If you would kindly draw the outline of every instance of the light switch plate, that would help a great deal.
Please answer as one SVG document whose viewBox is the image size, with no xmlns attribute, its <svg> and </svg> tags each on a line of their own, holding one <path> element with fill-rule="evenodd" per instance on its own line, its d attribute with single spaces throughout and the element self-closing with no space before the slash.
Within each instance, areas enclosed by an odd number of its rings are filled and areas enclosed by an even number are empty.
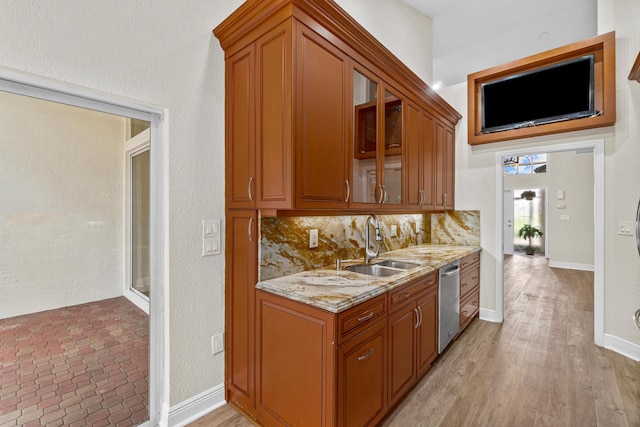
<svg viewBox="0 0 640 427">
<path fill-rule="evenodd" d="M 212 354 L 217 354 L 223 351 L 224 349 L 224 334 L 218 334 L 212 336 Z"/>
<path fill-rule="evenodd" d="M 633 234 L 633 230 L 632 232 L 633 227 L 633 223 L 630 221 L 619 221 L 618 224 L 618 234 L 621 235 L 628 235 L 632 236 Z"/>
<path fill-rule="evenodd" d="M 391 224 L 390 235 L 392 237 L 397 237 L 397 227 L 394 223 L 392 226 Z"/>
<path fill-rule="evenodd" d="M 220 227 L 221 221 L 218 219 L 204 219 L 202 222 L 202 257 L 206 256 L 219 255 L 221 251 L 220 246 L 221 241 L 220 232 Z"/>
<path fill-rule="evenodd" d="M 560 220 L 563 221 L 569 221 L 570 219 L 570 215 L 566 214 L 562 214 L 564 215 L 560 215 Z"/>
</svg>

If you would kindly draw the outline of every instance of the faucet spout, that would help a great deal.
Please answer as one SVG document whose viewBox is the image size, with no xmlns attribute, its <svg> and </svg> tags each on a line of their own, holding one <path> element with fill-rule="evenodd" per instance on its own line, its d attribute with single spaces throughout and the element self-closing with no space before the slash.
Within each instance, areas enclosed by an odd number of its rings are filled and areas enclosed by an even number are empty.
<svg viewBox="0 0 640 427">
<path fill-rule="evenodd" d="M 380 231 L 380 226 L 378 218 L 373 215 L 369 215 L 366 222 L 365 237 L 365 255 L 364 259 L 365 263 L 369 263 L 373 259 L 378 258 L 380 251 L 380 244 L 378 243 L 375 244 L 375 250 L 370 249 L 372 245 L 370 237 L 370 229 L 373 224 L 375 231 L 376 235 L 375 240 L 377 242 L 382 241 L 382 237 Z"/>
</svg>

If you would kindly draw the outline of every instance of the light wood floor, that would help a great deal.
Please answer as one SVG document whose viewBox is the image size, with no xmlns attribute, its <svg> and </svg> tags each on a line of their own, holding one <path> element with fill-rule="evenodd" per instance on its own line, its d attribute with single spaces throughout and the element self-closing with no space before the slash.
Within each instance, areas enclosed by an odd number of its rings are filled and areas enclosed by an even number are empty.
<svg viewBox="0 0 640 427">
<path fill-rule="evenodd" d="M 384 422 L 384 426 L 614 426 L 640 426 L 640 364 L 616 353 L 596 346 L 593 342 L 593 273 L 549 268 L 545 257 L 505 257 L 505 322 L 499 324 L 475 320 L 469 327 L 436 361 L 431 369 Z M 249 422 L 230 406 L 226 405 L 197 421 L 190 426 L 252 426 Z"/>
</svg>

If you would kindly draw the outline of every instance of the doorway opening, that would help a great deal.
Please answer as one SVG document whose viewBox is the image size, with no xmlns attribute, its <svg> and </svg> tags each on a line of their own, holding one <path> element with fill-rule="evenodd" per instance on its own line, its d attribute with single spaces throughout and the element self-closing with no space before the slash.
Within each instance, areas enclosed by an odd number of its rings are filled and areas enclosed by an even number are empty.
<svg viewBox="0 0 640 427">
<path fill-rule="evenodd" d="M 500 322 L 504 320 L 504 268 L 505 214 L 504 210 L 506 189 L 504 171 L 505 159 L 510 157 L 531 155 L 531 153 L 558 153 L 569 152 L 582 153 L 587 152 L 592 153 L 593 183 L 592 223 L 593 235 L 593 243 L 589 249 L 593 253 L 594 289 L 594 341 L 596 345 L 603 346 L 604 342 L 604 191 L 604 140 L 594 140 L 581 142 L 542 146 L 524 149 L 516 149 L 496 153 L 496 192 L 497 196 L 496 205 L 496 303 L 495 321 Z M 557 209 L 564 209 L 562 199 L 564 195 L 559 191 L 554 195 L 558 200 Z M 557 212 L 558 219 L 563 221 L 567 214 Z M 546 250 L 547 257 L 554 250 Z M 547 240 L 554 239 L 552 234 Z"/>
<path fill-rule="evenodd" d="M 149 316 L 134 315 L 136 319 L 143 319 L 148 342 L 142 353 L 124 352 L 136 359 L 128 367 L 120 366 L 122 374 L 139 364 L 146 364 L 148 372 L 148 384 L 138 391 L 129 403 L 140 398 L 139 394 L 148 393 L 148 403 L 143 411 L 144 417 L 138 414 L 130 417 L 132 425 L 157 425 L 168 416 L 160 412 L 166 405 L 166 382 L 164 376 L 166 365 L 164 346 L 164 281 L 166 266 L 164 259 L 164 232 L 166 221 L 164 198 L 165 173 L 163 167 L 165 126 L 162 122 L 163 110 L 72 85 L 11 70 L 0 68 L 0 91 L 27 99 L 49 101 L 63 108 L 81 108 L 87 115 L 104 113 L 148 122 L 148 139 L 154 138 L 154 149 L 146 151 L 148 159 L 146 168 L 148 191 L 146 206 L 138 206 L 137 211 L 147 210 L 147 242 L 140 252 L 146 252 L 148 287 L 155 302 L 147 309 Z M 100 150 L 87 150 L 81 139 L 65 153 L 74 153 L 69 160 L 74 168 L 80 167 L 90 172 L 86 175 L 71 172 L 65 179 L 76 180 L 76 184 L 53 191 L 55 185 L 61 183 L 63 179 L 41 180 L 39 198 L 51 201 L 50 208 L 36 210 L 32 203 L 35 195 L 25 190 L 21 196 L 15 185 L 10 190 L 22 204 L 9 218 L 26 223 L 22 229 L 26 235 L 43 236 L 52 230 L 47 225 L 39 228 L 34 225 L 54 219 L 59 222 L 81 224 L 64 232 L 58 232 L 51 240 L 43 256 L 50 259 L 61 254 L 54 248 L 80 235 L 84 235 L 88 246 L 77 245 L 66 254 L 70 261 L 64 264 L 49 263 L 58 271 L 68 267 L 78 270 L 87 269 L 92 266 L 113 271 L 115 265 L 122 272 L 124 259 L 122 242 L 123 210 L 119 208 L 124 200 L 122 194 L 123 182 L 122 173 L 112 181 L 119 190 L 108 196 L 114 200 L 120 198 L 121 203 L 101 202 L 100 195 L 105 199 L 109 190 L 96 189 L 92 185 L 99 182 L 100 172 L 107 171 L 113 178 L 113 172 L 104 163 L 104 153 Z M 91 374 L 86 372 L 82 378 L 71 372 L 63 373 L 58 366 L 55 372 L 67 376 L 58 378 L 62 382 L 51 384 L 51 399 L 64 399 L 62 391 L 69 393 L 88 392 L 95 372 L 96 386 L 105 374 L 94 369 L 102 351 L 122 340 L 124 328 L 118 329 L 114 324 L 102 329 L 108 332 L 104 339 L 99 339 L 100 332 L 80 338 L 84 326 L 110 323 L 109 315 L 97 310 L 122 313 L 131 305 L 123 295 L 121 272 L 115 281 L 120 294 L 114 298 L 94 294 L 101 291 L 98 285 L 93 292 L 83 285 L 86 281 L 76 283 L 68 293 L 50 291 L 64 307 L 66 294 L 68 300 L 81 294 L 86 297 L 86 304 L 72 302 L 60 313 L 62 322 L 62 317 L 75 319 L 68 336 L 64 336 L 61 341 L 56 340 L 56 349 L 51 351 L 40 346 L 32 351 L 59 358 L 66 352 L 78 352 L 71 357 L 80 357 L 88 354 L 91 359 Z M 50 134 L 39 139 L 45 143 L 42 149 L 26 154 L 24 164 L 16 163 L 14 170 L 45 172 L 53 168 L 53 154 L 62 157 Z M 85 200 L 88 194 L 93 202 L 87 204 L 92 210 L 89 216 L 79 219 L 73 207 Z M 102 405 L 107 402 L 103 394 L 107 389 L 96 387 L 92 403 Z M 91 246 L 92 242 L 98 244 L 107 239 L 111 239 L 109 248 L 100 249 L 101 256 L 96 256 L 97 250 Z M 86 142 L 104 130 L 99 128 L 84 135 Z M 65 205 L 71 207 L 62 213 L 55 210 L 61 201 L 70 201 Z M 77 414 L 63 414 L 63 423 L 74 421 Z M 25 182 L 0 175 L 5 184 Z M 2 274 L 0 278 L 11 286 L 15 277 Z M 41 280 L 53 280 L 53 274 L 47 275 L 47 269 L 42 269 Z M 126 329 L 132 324 L 116 317 L 115 322 Z M 101 220 L 101 209 L 110 211 L 109 219 Z M 54 127 L 59 124 L 53 116 L 44 120 Z M 51 315 L 51 310 L 36 307 L 33 312 L 45 312 Z M 17 269 L 13 272 L 32 273 L 33 269 Z M 40 166 L 34 166 L 35 153 L 39 157 Z M 41 252 L 41 245 L 36 244 L 29 247 Z M 82 343 L 82 348 L 74 347 L 73 341 Z M 123 412 L 116 416 L 126 423 Z M 113 153 L 122 160 L 122 147 L 119 153 Z M 61 384 L 68 381 L 72 382 L 61 389 Z M 38 414 L 41 409 L 36 409 L 29 414 Z M 35 122 L 30 125 L 36 127 L 43 123 Z M 0 217 L 0 225 L 8 225 Z M 60 177 L 69 171 L 60 170 Z M 70 387 L 80 385 L 77 389 L 70 391 Z M 72 363 L 84 363 L 79 358 Z M 103 301 L 108 305 L 95 306 Z M 40 298 L 41 302 L 46 303 L 46 298 Z M 35 405 L 43 406 L 42 400 Z M 121 167 L 116 173 L 124 172 Z M 114 227 L 119 227 L 118 233 Z"/>
</svg>

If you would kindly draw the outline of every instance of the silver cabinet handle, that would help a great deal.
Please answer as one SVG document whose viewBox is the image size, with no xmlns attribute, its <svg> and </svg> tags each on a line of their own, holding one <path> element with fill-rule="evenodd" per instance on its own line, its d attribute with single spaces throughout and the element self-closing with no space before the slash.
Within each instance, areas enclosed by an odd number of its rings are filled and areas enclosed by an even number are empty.
<svg viewBox="0 0 640 427">
<path fill-rule="evenodd" d="M 381 199 L 379 203 L 381 204 L 385 202 L 384 201 L 386 197 L 386 189 L 384 185 L 381 185 Z"/>
<path fill-rule="evenodd" d="M 419 205 L 422 206 L 424 202 L 424 190 L 420 189 L 419 192 Z"/>
<path fill-rule="evenodd" d="M 248 224 L 248 233 L 249 239 L 252 243 L 254 241 L 253 234 L 253 226 L 252 228 L 253 222 L 253 217 L 251 217 Z"/>
<path fill-rule="evenodd" d="M 417 329 L 419 326 L 419 322 L 420 320 L 418 310 L 416 307 L 414 310 L 414 312 L 416 316 L 416 322 L 414 328 L 415 329 Z"/>
<path fill-rule="evenodd" d="M 350 185 L 349 180 L 345 180 L 346 188 L 347 191 L 346 192 L 347 196 L 346 194 L 345 202 L 349 202 L 350 196 Z"/>
<path fill-rule="evenodd" d="M 358 322 L 362 322 L 363 321 L 368 320 L 373 317 L 374 313 L 371 311 L 366 315 L 362 317 L 358 317 Z"/>
<path fill-rule="evenodd" d="M 639 329 L 640 327 L 640 309 L 638 309 L 635 313 L 633 317 L 634 322 Z"/>
<path fill-rule="evenodd" d="M 359 356 L 358 355 L 358 360 L 361 361 L 367 359 L 373 355 L 374 351 L 373 347 L 372 349 L 371 347 L 368 352 L 363 355 Z"/>
<path fill-rule="evenodd" d="M 444 197 L 444 205 L 447 205 L 448 203 L 448 196 L 445 192 Z"/>
<path fill-rule="evenodd" d="M 419 322 L 418 327 L 420 327 L 422 325 L 423 321 L 423 317 L 422 313 L 421 308 L 419 305 L 417 308 L 418 309 L 419 317 Z"/>
<path fill-rule="evenodd" d="M 248 184 L 248 196 L 250 201 L 253 201 L 252 190 L 252 185 L 254 178 L 252 177 L 250 177 Z"/>
</svg>

